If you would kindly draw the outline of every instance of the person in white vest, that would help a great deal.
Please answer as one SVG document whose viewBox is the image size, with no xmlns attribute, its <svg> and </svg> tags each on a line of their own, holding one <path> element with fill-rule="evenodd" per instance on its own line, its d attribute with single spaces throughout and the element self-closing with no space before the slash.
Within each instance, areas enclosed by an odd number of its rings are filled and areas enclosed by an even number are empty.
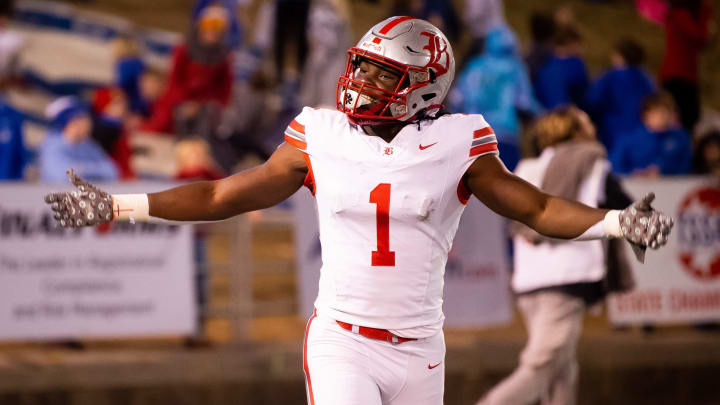
<svg viewBox="0 0 720 405">
<path fill-rule="evenodd" d="M 347 54 L 346 69 L 337 82 L 336 110 L 306 108 L 286 127 L 284 142 L 264 164 L 218 181 L 199 182 L 152 194 L 107 194 L 69 172 L 78 190 L 72 193 L 52 193 L 45 197 L 62 227 L 92 226 L 112 220 L 148 221 L 154 218 L 185 221 L 220 220 L 280 203 L 306 184 L 316 197 L 323 260 L 314 315 L 309 319 L 303 348 L 308 401 L 312 405 L 442 405 L 444 388 L 443 275 L 451 245 L 466 203 L 473 194 L 497 213 L 523 222 L 544 235 L 567 239 L 625 238 L 642 247 L 658 248 L 666 242 L 673 220 L 645 205 L 620 211 L 599 209 L 546 194 L 506 170 L 498 156 L 496 136 L 481 115 L 443 114 L 442 103 L 454 78 L 455 64 L 451 46 L 444 34 L 430 23 L 411 17 L 390 17 L 371 28 Z"/>
<path fill-rule="evenodd" d="M 598 240 L 575 243 L 544 237 L 525 225 L 514 223 L 512 229 L 514 248 L 514 267 L 512 287 L 517 296 L 517 304 L 524 319 L 528 335 L 528 341 L 520 357 L 519 365 L 513 373 L 488 392 L 478 405 L 523 404 L 562 405 L 575 404 L 578 373 L 576 347 L 580 336 L 585 309 L 602 300 L 609 290 L 622 291 L 630 289 L 633 285 L 630 269 L 617 246 L 612 245 L 606 261 L 607 241 Z M 544 191 L 576 200 L 593 207 L 615 208 L 628 206 L 632 201 L 622 190 L 617 179 L 610 172 L 610 166 L 605 149 L 597 140 L 595 129 L 586 113 L 574 107 L 562 107 L 539 119 L 533 130 L 535 144 L 541 153 L 538 157 L 522 159 L 514 173 Z M 611 271 L 606 273 L 609 264 Z"/>
</svg>

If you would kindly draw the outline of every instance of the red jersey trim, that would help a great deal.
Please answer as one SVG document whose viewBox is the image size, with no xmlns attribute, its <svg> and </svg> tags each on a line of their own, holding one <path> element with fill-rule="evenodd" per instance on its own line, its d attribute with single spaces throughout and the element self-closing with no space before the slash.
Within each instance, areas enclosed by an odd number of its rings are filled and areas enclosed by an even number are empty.
<svg viewBox="0 0 720 405">
<path fill-rule="evenodd" d="M 494 134 L 494 132 L 492 128 L 490 126 L 477 130 L 473 132 L 473 139 L 481 138 L 481 137 Z"/>
<path fill-rule="evenodd" d="M 286 134 L 284 136 L 285 141 L 291 145 L 303 151 L 307 149 L 307 143 L 296 139 L 291 137 Z"/>
<path fill-rule="evenodd" d="M 316 308 L 309 320 L 306 327 L 303 345 L 303 367 L 306 378 L 308 399 L 309 405 L 315 405 L 308 363 L 307 358 L 307 342 L 310 329 L 312 322 L 316 318 L 317 314 Z"/>
<path fill-rule="evenodd" d="M 463 180 L 461 179 L 458 184 L 457 191 L 457 195 L 459 200 L 463 205 L 467 205 L 468 202 L 471 196 L 472 195 L 470 191 L 465 185 Z"/>
<path fill-rule="evenodd" d="M 305 126 L 299 123 L 295 120 L 293 120 L 289 125 L 289 127 L 303 134 L 305 134 Z"/>
<path fill-rule="evenodd" d="M 308 167 L 308 172 L 304 180 L 304 186 L 308 188 L 311 192 L 313 196 L 315 196 L 316 190 L 316 184 L 312 167 L 309 156 L 305 153 L 303 156 L 305 160 Z"/>
<path fill-rule="evenodd" d="M 472 157 L 491 152 L 495 152 L 498 151 L 497 142 L 492 142 L 494 143 L 490 143 L 476 146 L 470 149 L 469 156 L 470 157 Z"/>
</svg>

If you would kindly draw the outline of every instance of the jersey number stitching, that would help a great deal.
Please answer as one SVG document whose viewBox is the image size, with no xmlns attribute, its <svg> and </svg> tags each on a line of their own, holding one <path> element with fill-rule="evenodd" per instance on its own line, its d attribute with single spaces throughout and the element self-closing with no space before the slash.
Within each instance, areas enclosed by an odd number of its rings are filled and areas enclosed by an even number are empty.
<svg viewBox="0 0 720 405">
<path fill-rule="evenodd" d="M 371 266 L 395 266 L 395 251 L 390 251 L 389 242 L 389 215 L 390 201 L 391 185 L 386 183 L 381 183 L 374 188 L 371 192 L 369 202 L 377 205 L 376 214 L 377 236 L 377 251 L 372 251 L 371 262 Z"/>
</svg>

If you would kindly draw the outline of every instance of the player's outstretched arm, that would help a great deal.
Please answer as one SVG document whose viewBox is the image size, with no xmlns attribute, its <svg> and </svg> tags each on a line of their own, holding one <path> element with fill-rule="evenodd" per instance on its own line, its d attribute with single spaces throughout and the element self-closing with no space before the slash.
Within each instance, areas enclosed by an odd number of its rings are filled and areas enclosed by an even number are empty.
<svg viewBox="0 0 720 405">
<path fill-rule="evenodd" d="M 487 155 L 477 159 L 467 171 L 464 180 L 473 194 L 491 209 L 499 214 L 523 223 L 545 236 L 564 239 L 597 239 L 607 237 L 624 237 L 634 244 L 656 248 L 665 244 L 672 225 L 672 218 L 652 209 L 650 204 L 655 196 L 651 194 L 622 211 L 611 211 L 589 207 L 583 204 L 546 194 L 507 170 L 496 155 Z"/>
<path fill-rule="evenodd" d="M 302 186 L 308 169 L 302 152 L 284 143 L 264 164 L 217 181 L 200 181 L 153 194 L 125 194 L 111 195 L 80 178 L 69 169 L 68 176 L 77 189 L 73 192 L 47 194 L 45 200 L 55 212 L 55 217 L 62 227 L 75 227 L 96 225 L 113 220 L 148 220 L 152 217 L 178 221 L 209 221 L 226 219 L 244 212 L 265 208 L 277 204 L 290 196 Z"/>
</svg>

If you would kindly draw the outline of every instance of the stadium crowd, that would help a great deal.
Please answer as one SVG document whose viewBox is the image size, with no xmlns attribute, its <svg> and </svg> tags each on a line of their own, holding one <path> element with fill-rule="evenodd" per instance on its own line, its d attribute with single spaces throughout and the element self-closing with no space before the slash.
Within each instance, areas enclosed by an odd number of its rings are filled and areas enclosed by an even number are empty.
<svg viewBox="0 0 720 405">
<path fill-rule="evenodd" d="M 133 32 L 122 32 L 110 41 L 114 58 L 114 82 L 108 83 L 74 80 L 52 81 L 20 63 L 24 38 L 10 27 L 14 2 L 3 2 L 0 19 L 0 84 L 3 94 L 14 88 L 34 88 L 58 98 L 47 106 L 45 117 L 28 117 L 1 97 L 0 180 L 62 181 L 63 170 L 71 165 L 86 178 L 105 182 L 149 176 L 133 169 L 132 157 L 144 151 L 131 145 L 131 137 L 156 135 L 174 138 L 177 144 L 177 179 L 216 178 L 237 170 L 237 162 L 249 153 L 263 160 L 281 141 L 282 127 L 305 105 L 334 107 L 336 78 L 345 66 L 344 50 L 352 46 L 351 6 L 348 0 L 279 0 L 263 3 L 254 24 L 250 25 L 247 10 L 251 0 L 198 0 L 192 11 L 190 27 L 184 40 L 173 48 L 168 70 L 149 64 Z M 653 75 L 644 68 L 645 49 L 630 35 L 616 42 L 608 59 L 609 68 L 596 78 L 590 77 L 583 56 L 583 28 L 569 7 L 534 12 L 529 19 L 530 41 L 524 48 L 505 19 L 502 0 L 466 0 L 461 14 L 448 2 L 433 0 L 394 1 L 391 14 L 416 16 L 431 21 L 446 32 L 451 40 L 457 42 L 465 31 L 471 40 L 459 53 L 456 85 L 446 101 L 448 112 L 482 113 L 498 135 L 502 160 L 512 171 L 522 156 L 534 156 L 539 152 L 530 131 L 535 121 L 559 107 L 574 105 L 590 114 L 615 173 L 632 176 L 654 176 L 720 172 L 720 128 L 711 126 L 696 129 L 701 113 L 698 65 L 703 48 L 712 41 L 710 3 L 703 0 L 636 0 L 640 15 L 664 25 L 666 50 L 661 69 Z M 31 150 L 23 145 L 23 118 L 40 122 L 48 128 L 45 143 Z"/>
</svg>

